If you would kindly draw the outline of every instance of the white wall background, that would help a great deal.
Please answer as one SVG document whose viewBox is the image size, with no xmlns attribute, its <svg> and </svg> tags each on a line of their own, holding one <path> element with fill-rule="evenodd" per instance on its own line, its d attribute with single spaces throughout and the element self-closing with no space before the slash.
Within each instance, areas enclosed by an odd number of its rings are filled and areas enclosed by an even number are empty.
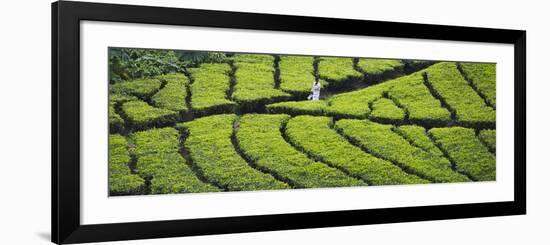
<svg viewBox="0 0 550 245">
<path fill-rule="evenodd" d="M 532 3 L 525 1 L 484 1 L 472 0 L 450 1 L 408 1 L 404 0 L 382 1 L 362 1 L 340 0 L 336 1 L 292 0 L 263 1 L 243 0 L 160 0 L 119 0 L 120 3 L 159 5 L 193 8 L 348 18 L 521 29 L 528 30 L 527 56 L 528 150 L 528 214 L 524 216 L 472 219 L 363 226 L 209 236 L 108 243 L 113 244 L 303 244 L 447 244 L 549 244 L 550 208 L 550 164 L 547 157 L 548 147 L 546 139 L 550 134 L 547 129 L 548 95 L 550 85 L 547 73 L 550 38 L 548 8 L 543 1 Z M 0 72 L 0 112 L 0 184 L 2 196 L 0 203 L 0 244 L 48 244 L 50 235 L 50 10 L 50 1 L 39 0 L 7 1 L 0 10 Z"/>
</svg>

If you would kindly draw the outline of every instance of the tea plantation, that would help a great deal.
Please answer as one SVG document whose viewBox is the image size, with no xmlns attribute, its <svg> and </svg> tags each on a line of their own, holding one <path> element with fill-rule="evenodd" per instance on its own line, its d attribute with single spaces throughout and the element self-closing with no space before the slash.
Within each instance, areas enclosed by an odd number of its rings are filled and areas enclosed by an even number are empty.
<svg viewBox="0 0 550 245">
<path fill-rule="evenodd" d="M 109 195 L 134 195 L 295 189 L 306 188 L 361 187 L 389 185 L 485 181 L 496 181 L 496 64 L 354 58 L 251 54 L 227 54 L 227 59 L 198 62 L 176 71 L 111 82 L 109 89 Z M 321 82 L 321 99 L 313 102 L 307 98 L 315 81 Z"/>
</svg>

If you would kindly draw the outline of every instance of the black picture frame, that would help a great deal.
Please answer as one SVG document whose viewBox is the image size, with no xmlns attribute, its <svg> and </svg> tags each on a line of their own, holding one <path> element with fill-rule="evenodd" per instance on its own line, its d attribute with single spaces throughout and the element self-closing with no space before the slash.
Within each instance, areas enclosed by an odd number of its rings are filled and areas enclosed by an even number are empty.
<svg viewBox="0 0 550 245">
<path fill-rule="evenodd" d="M 62 1 L 52 3 L 52 160 L 52 195 L 51 200 L 52 212 L 51 229 L 53 242 L 58 244 L 169 237 L 295 229 L 373 224 L 511 215 L 526 214 L 526 31 L 422 24 L 295 16 L 200 10 Z M 84 20 L 190 26 L 315 33 L 426 39 L 514 44 L 515 125 L 514 136 L 515 157 L 514 162 L 514 201 L 413 207 L 392 208 L 250 216 L 142 222 L 87 225 L 80 225 L 80 43 L 80 22 Z"/>
</svg>

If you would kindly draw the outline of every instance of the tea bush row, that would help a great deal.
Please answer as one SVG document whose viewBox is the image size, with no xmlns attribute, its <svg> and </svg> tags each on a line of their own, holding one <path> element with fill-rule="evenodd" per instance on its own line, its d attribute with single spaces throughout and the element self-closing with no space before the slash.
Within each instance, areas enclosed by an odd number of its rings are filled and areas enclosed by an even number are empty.
<svg viewBox="0 0 550 245">
<path fill-rule="evenodd" d="M 236 135 L 240 147 L 245 155 L 259 167 L 268 171 L 292 184 L 296 188 L 334 187 L 343 186 L 355 186 L 366 185 L 362 181 L 349 177 L 342 172 L 336 169 L 310 159 L 304 154 L 298 151 L 288 143 L 284 139 L 281 134 L 281 128 L 290 117 L 287 115 L 248 114 L 239 119 L 239 128 Z"/>
<path fill-rule="evenodd" d="M 250 110 L 254 109 L 261 105 L 288 99 L 290 95 L 282 91 L 275 88 L 275 83 L 274 74 L 275 70 L 274 65 L 274 57 L 270 55 L 239 54 L 234 57 L 234 66 L 236 67 L 235 76 L 236 82 L 232 96 L 232 98 L 242 106 Z"/>
<path fill-rule="evenodd" d="M 143 79 L 130 80 L 116 83 L 110 86 L 113 93 L 119 93 L 136 96 L 143 100 L 147 100 L 154 94 L 158 91 L 162 84 L 160 79 L 155 78 Z"/>
<path fill-rule="evenodd" d="M 405 139 L 412 145 L 421 149 L 435 156 L 443 156 L 443 153 L 441 151 L 434 143 L 427 134 L 426 129 L 420 126 L 412 125 L 404 125 L 399 127 L 394 128 L 394 132 L 398 133 L 400 135 Z"/>
<path fill-rule="evenodd" d="M 130 101 L 122 104 L 122 110 L 129 122 L 132 127 L 136 129 L 144 129 L 148 127 L 161 125 L 176 121 L 179 116 L 177 112 L 165 109 L 154 107 L 143 101 Z"/>
<path fill-rule="evenodd" d="M 203 64 L 197 68 L 190 69 L 192 79 L 191 90 L 191 106 L 195 113 L 199 115 L 205 115 L 217 113 L 224 113 L 233 112 L 235 109 L 237 104 L 227 98 L 230 87 L 230 77 L 228 75 L 232 68 L 227 64 L 223 63 L 215 63 L 213 64 Z"/>
<path fill-rule="evenodd" d="M 387 78 L 393 75 L 403 72 L 404 64 L 401 60 L 389 59 L 360 58 L 357 63 L 358 70 L 365 74 L 366 80 L 370 82 L 378 82 L 383 79 Z"/>
<path fill-rule="evenodd" d="M 378 122 L 389 123 L 398 123 L 403 121 L 405 117 L 405 112 L 400 108 L 391 100 L 387 98 L 380 98 L 372 103 L 372 111 L 369 115 L 370 119 Z"/>
<path fill-rule="evenodd" d="M 487 130 L 482 130 L 480 131 L 478 136 L 481 141 L 488 147 L 491 152 L 495 153 L 496 151 L 496 130 L 492 129 L 485 129 Z"/>
<path fill-rule="evenodd" d="M 487 106 L 483 100 L 472 88 L 462 76 L 457 68 L 455 63 L 449 62 L 443 62 L 433 65 L 427 69 L 428 81 L 437 93 L 454 111 L 458 120 L 462 125 L 474 127 L 494 127 L 495 123 L 495 112 L 492 108 Z"/>
<path fill-rule="evenodd" d="M 255 169 L 250 166 L 236 151 L 232 142 L 233 124 L 237 116 L 224 114 L 225 115 L 219 115 L 204 117 L 186 123 L 178 124 L 179 127 L 188 132 L 188 136 L 185 142 L 185 147 L 189 150 L 191 159 L 199 167 L 203 174 L 209 181 L 230 191 L 245 191 L 258 190 L 281 189 L 290 188 L 286 183 L 278 181 L 272 176 Z"/>
<path fill-rule="evenodd" d="M 146 179 L 150 179 L 150 187 L 153 194 L 175 193 L 214 192 L 219 191 L 219 189 L 211 185 L 201 181 L 187 164 L 185 160 L 179 153 L 179 140 L 180 134 L 176 129 L 168 127 L 166 128 L 157 128 L 139 132 L 132 135 L 135 146 L 135 152 L 137 159 L 136 167 L 139 175 Z"/>
<path fill-rule="evenodd" d="M 471 80 L 476 87 L 482 93 L 485 98 L 493 108 L 496 108 L 496 64 L 470 63 L 460 63 L 461 68 L 465 73 L 467 79 Z"/>
<path fill-rule="evenodd" d="M 452 170 L 450 161 L 442 157 L 433 155 L 411 145 L 404 139 L 392 131 L 392 125 L 385 125 L 363 120 L 344 119 L 336 122 L 335 126 L 341 133 L 355 142 L 365 149 L 377 156 L 394 162 L 403 168 L 417 175 L 435 182 L 461 182 L 470 181 L 467 177 Z"/>
<path fill-rule="evenodd" d="M 363 74 L 360 72 L 355 70 L 353 66 L 353 58 L 327 57 L 321 57 L 318 66 L 318 73 L 320 78 L 327 81 L 329 84 L 329 86 L 338 87 L 344 86 L 346 82 L 353 81 L 357 81 L 363 79 Z"/>
<path fill-rule="evenodd" d="M 311 91 L 312 86 L 315 81 L 314 70 L 313 66 L 314 58 L 311 56 L 281 56 L 279 64 L 280 78 L 280 89 L 286 92 L 299 95 L 300 96 L 307 96 Z"/>
<path fill-rule="evenodd" d="M 451 127 L 449 128 L 434 128 L 428 131 L 440 146 L 448 155 L 449 159 L 455 163 L 458 171 L 465 173 L 473 179 L 479 181 L 492 181 L 496 180 L 496 160 L 494 155 L 490 153 L 488 149 L 482 144 L 476 136 L 474 129 L 458 127 Z"/>
<path fill-rule="evenodd" d="M 163 75 L 158 78 L 162 80 L 167 84 L 165 86 L 154 95 L 153 94 L 152 100 L 153 104 L 157 107 L 179 112 L 184 113 L 188 111 L 186 102 L 187 96 L 187 87 L 189 83 L 189 79 L 183 74 L 179 73 L 172 73 L 174 74 Z"/>
<path fill-rule="evenodd" d="M 145 180 L 138 175 L 132 174 L 129 165 L 131 159 L 128 150 L 128 142 L 124 137 L 118 134 L 111 134 L 109 137 L 109 191 L 110 195 L 125 195 L 138 194 L 144 191 L 145 187 Z"/>
<path fill-rule="evenodd" d="M 426 183 L 429 182 L 414 175 L 408 174 L 390 162 L 375 157 L 350 144 L 349 142 L 330 127 L 331 119 L 326 117 L 303 116 L 299 116 L 291 119 L 288 123 L 286 129 L 286 133 L 290 141 L 308 154 L 346 172 L 355 177 L 363 180 L 372 185 L 412 184 L 419 183 Z"/>
</svg>

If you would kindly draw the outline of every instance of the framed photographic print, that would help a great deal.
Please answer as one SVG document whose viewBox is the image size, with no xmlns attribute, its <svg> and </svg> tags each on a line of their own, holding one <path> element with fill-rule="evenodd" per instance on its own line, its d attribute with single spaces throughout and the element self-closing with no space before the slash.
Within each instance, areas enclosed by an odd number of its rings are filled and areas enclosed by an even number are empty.
<svg viewBox="0 0 550 245">
<path fill-rule="evenodd" d="M 525 120 L 526 31 L 421 24 L 122 5 L 61 1 L 52 4 L 52 242 L 73 243 L 386 223 L 526 214 Z"/>
</svg>

